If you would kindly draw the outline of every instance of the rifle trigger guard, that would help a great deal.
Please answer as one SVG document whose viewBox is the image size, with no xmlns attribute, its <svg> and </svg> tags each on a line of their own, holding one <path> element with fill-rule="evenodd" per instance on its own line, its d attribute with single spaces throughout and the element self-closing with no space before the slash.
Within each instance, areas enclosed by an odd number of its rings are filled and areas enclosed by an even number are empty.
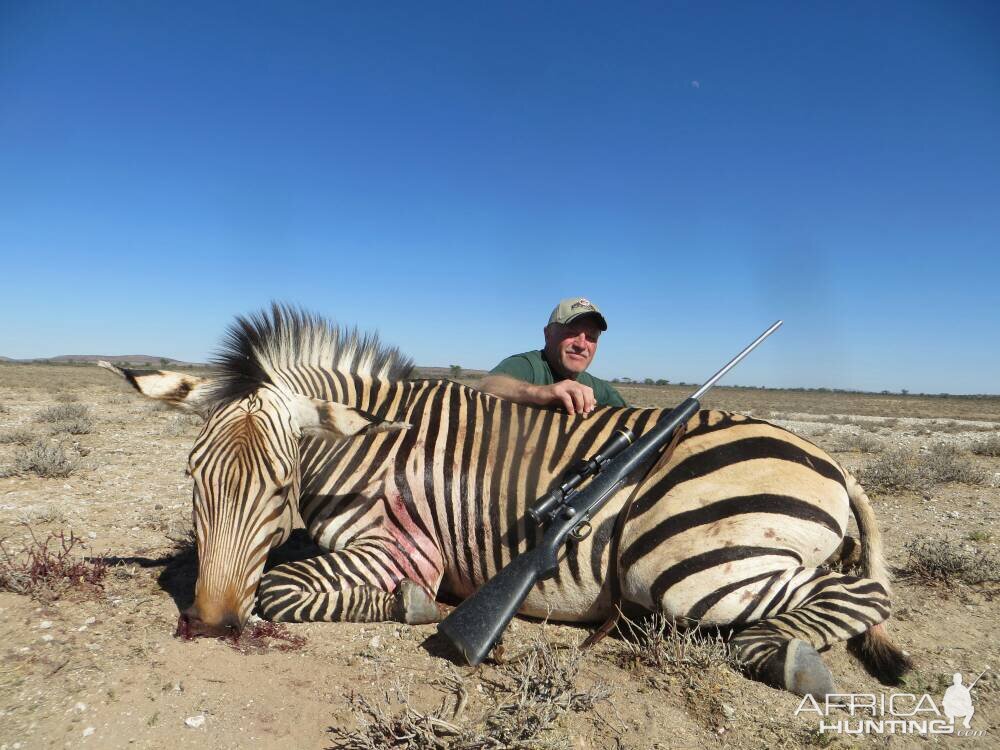
<svg viewBox="0 0 1000 750">
<path fill-rule="evenodd" d="M 588 522 L 584 522 L 575 528 L 570 533 L 574 540 L 578 542 L 582 541 L 588 537 L 589 537 L 592 532 L 592 525 Z"/>
</svg>

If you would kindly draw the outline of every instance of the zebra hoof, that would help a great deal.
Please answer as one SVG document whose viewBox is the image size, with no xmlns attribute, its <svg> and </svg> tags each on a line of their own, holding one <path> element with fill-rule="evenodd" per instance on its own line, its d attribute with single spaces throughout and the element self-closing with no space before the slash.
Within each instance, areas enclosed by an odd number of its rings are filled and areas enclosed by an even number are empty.
<svg viewBox="0 0 1000 750">
<path fill-rule="evenodd" d="M 436 602 L 429 595 L 424 588 L 408 579 L 404 579 L 400 584 L 395 594 L 394 613 L 394 618 L 398 621 L 413 625 L 437 622 L 441 619 L 440 611 Z"/>
<path fill-rule="evenodd" d="M 793 639 L 788 643 L 783 666 L 783 685 L 786 690 L 802 696 L 810 694 L 818 698 L 836 692 L 832 675 L 817 651 L 811 644 L 799 639 Z"/>
</svg>

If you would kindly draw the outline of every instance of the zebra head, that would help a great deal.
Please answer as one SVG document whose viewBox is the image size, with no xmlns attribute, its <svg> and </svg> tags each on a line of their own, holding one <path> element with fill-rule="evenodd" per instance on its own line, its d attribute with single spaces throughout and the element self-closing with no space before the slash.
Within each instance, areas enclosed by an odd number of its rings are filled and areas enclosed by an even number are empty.
<svg viewBox="0 0 1000 750">
<path fill-rule="evenodd" d="M 295 517 L 299 490 L 299 446 L 301 437 L 310 433 L 331 440 L 409 427 L 404 423 L 387 422 L 345 404 L 289 392 L 285 387 L 264 383 L 234 397 L 219 398 L 220 385 L 210 380 L 176 372 L 127 370 L 102 361 L 101 366 L 120 374 L 142 394 L 200 414 L 206 420 L 190 454 L 188 472 L 193 480 L 193 518 L 198 557 L 198 573 L 193 604 L 179 616 L 178 633 L 186 636 L 235 634 L 241 630 L 250 616 L 268 552 L 289 537 Z"/>
</svg>

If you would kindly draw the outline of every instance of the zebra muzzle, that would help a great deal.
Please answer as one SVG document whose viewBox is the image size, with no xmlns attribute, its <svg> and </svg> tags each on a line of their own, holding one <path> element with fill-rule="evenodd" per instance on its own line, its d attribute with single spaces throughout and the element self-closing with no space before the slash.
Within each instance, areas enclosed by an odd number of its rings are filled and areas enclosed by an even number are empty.
<svg viewBox="0 0 1000 750">
<path fill-rule="evenodd" d="M 217 623 L 210 623 L 203 620 L 195 608 L 191 607 L 180 614 L 174 636 L 187 640 L 198 637 L 239 637 L 242 628 L 239 619 L 236 615 L 226 615 Z"/>
</svg>

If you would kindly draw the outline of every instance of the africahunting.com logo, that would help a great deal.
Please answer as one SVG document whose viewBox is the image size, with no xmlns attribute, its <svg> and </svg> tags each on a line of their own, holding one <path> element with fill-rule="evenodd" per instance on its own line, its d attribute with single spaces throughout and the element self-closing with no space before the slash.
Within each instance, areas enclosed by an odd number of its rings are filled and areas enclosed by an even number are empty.
<svg viewBox="0 0 1000 750">
<path fill-rule="evenodd" d="M 827 694 L 824 699 L 818 700 L 811 695 L 806 695 L 795 710 L 795 716 L 814 714 L 819 718 L 818 732 L 823 733 L 851 735 L 884 734 L 952 735 L 966 737 L 980 737 L 986 734 L 985 730 L 972 728 L 972 720 L 975 713 L 972 691 L 978 681 L 987 670 L 983 670 L 968 686 L 964 686 L 962 673 L 954 673 L 951 684 L 938 702 L 929 694 L 896 693 L 885 694 L 861 693 Z"/>
</svg>

